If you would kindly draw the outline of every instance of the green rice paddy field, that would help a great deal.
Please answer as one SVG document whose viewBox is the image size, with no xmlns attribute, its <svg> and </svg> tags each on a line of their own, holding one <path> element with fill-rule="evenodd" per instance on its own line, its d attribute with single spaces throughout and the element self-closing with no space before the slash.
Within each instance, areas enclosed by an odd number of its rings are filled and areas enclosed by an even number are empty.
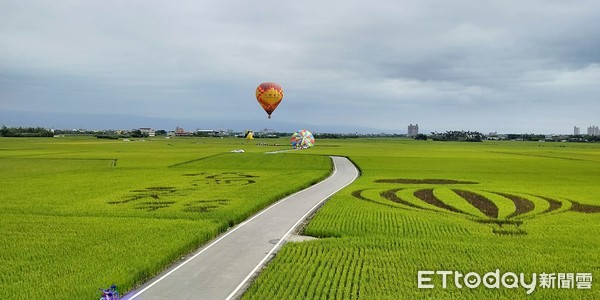
<svg viewBox="0 0 600 300">
<path fill-rule="evenodd" d="M 0 139 L 0 298 L 15 299 L 69 299 L 99 299 L 98 288 L 116 284 L 121 292 L 132 288 L 189 252 L 278 199 L 327 177 L 331 170 L 330 160 L 324 156 L 269 155 L 258 152 L 281 149 L 244 144 L 238 139 L 191 139 L 132 141 L 108 141 L 89 138 Z M 246 153 L 229 153 L 234 149 L 245 149 Z"/>
<path fill-rule="evenodd" d="M 357 140 L 353 141 L 324 141 L 308 153 L 347 155 L 360 167 L 362 174 L 356 182 L 330 199 L 306 227 L 304 234 L 322 238 L 315 241 L 286 244 L 245 294 L 244 299 L 563 299 L 600 299 L 600 250 L 600 144 L 584 144 L 505 142 L 463 143 L 395 140 Z M 543 289 L 538 286 L 529 296 L 525 288 L 487 288 L 482 284 L 477 288 L 455 287 L 453 275 L 448 277 L 447 288 L 443 289 L 441 277 L 432 277 L 433 289 L 418 289 L 417 273 L 424 270 L 439 271 L 477 272 L 482 277 L 489 272 L 525 274 L 526 282 L 531 283 L 532 273 L 554 274 L 554 288 Z M 591 273 L 594 281 L 590 289 L 577 289 L 577 273 Z M 559 285 L 559 273 L 566 274 Z"/>
<path fill-rule="evenodd" d="M 116 283 L 122 291 L 130 289 L 179 258 L 279 198 L 314 183 L 330 174 L 331 163 L 326 155 L 348 156 L 362 172 L 356 182 L 329 199 L 303 231 L 319 240 L 286 244 L 246 292 L 244 299 L 365 299 L 468 298 L 599 299 L 600 261 L 600 144 L 509 142 L 462 143 L 382 139 L 318 140 L 315 148 L 272 155 L 262 153 L 288 147 L 258 146 L 259 140 L 246 143 L 239 139 L 200 139 L 154 140 L 125 142 L 82 138 L 16 139 L 1 138 L 0 151 L 0 296 L 12 299 L 38 299 L 52 297 L 68 299 L 95 299 L 98 287 Z M 528 296 L 526 288 L 456 287 L 452 275 L 444 289 L 440 277 L 432 276 L 433 289 L 418 289 L 418 273 L 423 270 L 470 272 L 524 273 L 529 284 L 532 273 L 555 273 L 554 288 L 537 288 Z M 591 276 L 591 290 L 582 288 Z M 229 153 L 234 149 L 244 149 L 246 153 Z"/>
</svg>

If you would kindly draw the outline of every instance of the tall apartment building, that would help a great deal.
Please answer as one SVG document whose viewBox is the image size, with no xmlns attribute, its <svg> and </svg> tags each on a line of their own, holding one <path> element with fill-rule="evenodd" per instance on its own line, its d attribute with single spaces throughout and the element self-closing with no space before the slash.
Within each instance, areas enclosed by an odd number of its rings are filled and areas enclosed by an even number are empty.
<svg viewBox="0 0 600 300">
<path fill-rule="evenodd" d="M 415 136 L 419 134 L 419 129 L 418 124 L 412 125 L 414 124 L 410 124 L 408 127 L 408 136 Z"/>
<path fill-rule="evenodd" d="M 574 135 L 580 135 L 580 127 L 574 126 Z"/>
<path fill-rule="evenodd" d="M 600 131 L 598 126 L 590 126 L 589 128 L 588 126 L 587 133 L 589 135 L 596 136 L 600 136 Z"/>
</svg>

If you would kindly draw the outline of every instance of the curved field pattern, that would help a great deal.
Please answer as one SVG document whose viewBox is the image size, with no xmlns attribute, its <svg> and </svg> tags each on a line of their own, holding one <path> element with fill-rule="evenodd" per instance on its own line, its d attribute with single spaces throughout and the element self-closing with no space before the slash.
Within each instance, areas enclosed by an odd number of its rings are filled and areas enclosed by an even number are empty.
<svg viewBox="0 0 600 300">
<path fill-rule="evenodd" d="M 413 185 L 428 185 L 424 188 L 397 188 L 384 190 L 379 193 L 380 198 L 394 202 L 396 205 L 390 203 L 389 207 L 416 210 L 425 210 L 438 213 L 449 213 L 462 215 L 478 223 L 491 226 L 493 234 L 512 235 L 528 234 L 521 226 L 525 220 L 548 214 L 565 212 L 594 213 L 600 213 L 600 206 L 580 203 L 576 201 L 564 199 L 555 199 L 541 195 L 509 193 L 503 192 L 461 188 L 447 188 L 452 185 L 477 185 L 477 182 L 446 179 L 399 179 L 382 179 L 373 181 L 377 183 L 385 183 Z M 356 198 L 385 205 L 380 199 L 371 199 L 362 192 L 366 190 L 357 190 L 351 193 Z"/>
<path fill-rule="evenodd" d="M 171 207 L 180 204 L 184 207 L 180 210 L 189 213 L 206 213 L 230 204 L 230 199 L 218 199 L 196 200 L 190 202 L 185 197 L 192 197 L 196 196 L 203 191 L 203 187 L 215 185 L 244 186 L 254 184 L 259 176 L 248 174 L 241 172 L 225 172 L 221 173 L 187 173 L 182 175 L 190 179 L 182 181 L 183 185 L 178 187 L 170 186 L 163 186 L 147 187 L 130 191 L 119 199 L 108 201 L 107 204 L 116 205 L 129 204 L 129 207 L 139 210 L 150 212 Z"/>
</svg>

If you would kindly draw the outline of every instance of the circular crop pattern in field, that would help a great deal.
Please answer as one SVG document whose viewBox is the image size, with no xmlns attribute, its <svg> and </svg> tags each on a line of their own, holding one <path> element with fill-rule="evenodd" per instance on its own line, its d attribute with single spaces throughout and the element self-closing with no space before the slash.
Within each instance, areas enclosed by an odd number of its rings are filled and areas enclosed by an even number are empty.
<svg viewBox="0 0 600 300">
<path fill-rule="evenodd" d="M 351 194 L 359 199 L 401 209 L 422 210 L 439 213 L 448 213 L 462 215 L 473 221 L 491 226 L 494 234 L 527 234 L 521 226 L 525 220 L 544 215 L 569 211 L 584 213 L 600 213 L 600 206 L 580 203 L 576 201 L 565 199 L 556 199 L 539 195 L 516 193 L 511 193 L 474 189 L 463 185 L 476 185 L 476 182 L 445 179 L 404 179 L 381 179 L 373 182 L 378 183 L 389 183 L 402 185 L 400 187 L 379 191 L 379 198 L 374 197 L 372 191 L 366 194 L 365 190 L 356 190 Z M 425 186 L 415 188 L 416 184 Z M 392 203 L 381 200 L 391 201 Z"/>
</svg>

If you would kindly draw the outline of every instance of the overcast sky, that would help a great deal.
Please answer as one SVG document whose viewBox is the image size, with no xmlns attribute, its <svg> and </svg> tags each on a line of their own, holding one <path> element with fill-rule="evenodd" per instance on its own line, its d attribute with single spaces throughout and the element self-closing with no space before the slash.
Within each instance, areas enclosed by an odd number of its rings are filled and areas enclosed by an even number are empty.
<svg viewBox="0 0 600 300">
<path fill-rule="evenodd" d="M 353 1 L 233 1 L 229 0 L 159 1 L 60 1 L 0 0 L 0 123 L 10 126 L 32 126 L 97 129 L 151 127 L 158 129 L 230 128 L 236 130 L 270 128 L 281 131 L 292 131 L 300 127 L 319 132 L 385 132 L 406 133 L 408 123 L 419 123 L 422 132 L 456 130 L 497 131 L 503 133 L 572 133 L 575 125 L 585 130 L 590 125 L 600 125 L 600 1 L 546 1 L 429 1 L 425 0 Z M 285 97 L 270 121 L 254 97 L 258 83 L 274 80 L 283 86 Z"/>
</svg>

